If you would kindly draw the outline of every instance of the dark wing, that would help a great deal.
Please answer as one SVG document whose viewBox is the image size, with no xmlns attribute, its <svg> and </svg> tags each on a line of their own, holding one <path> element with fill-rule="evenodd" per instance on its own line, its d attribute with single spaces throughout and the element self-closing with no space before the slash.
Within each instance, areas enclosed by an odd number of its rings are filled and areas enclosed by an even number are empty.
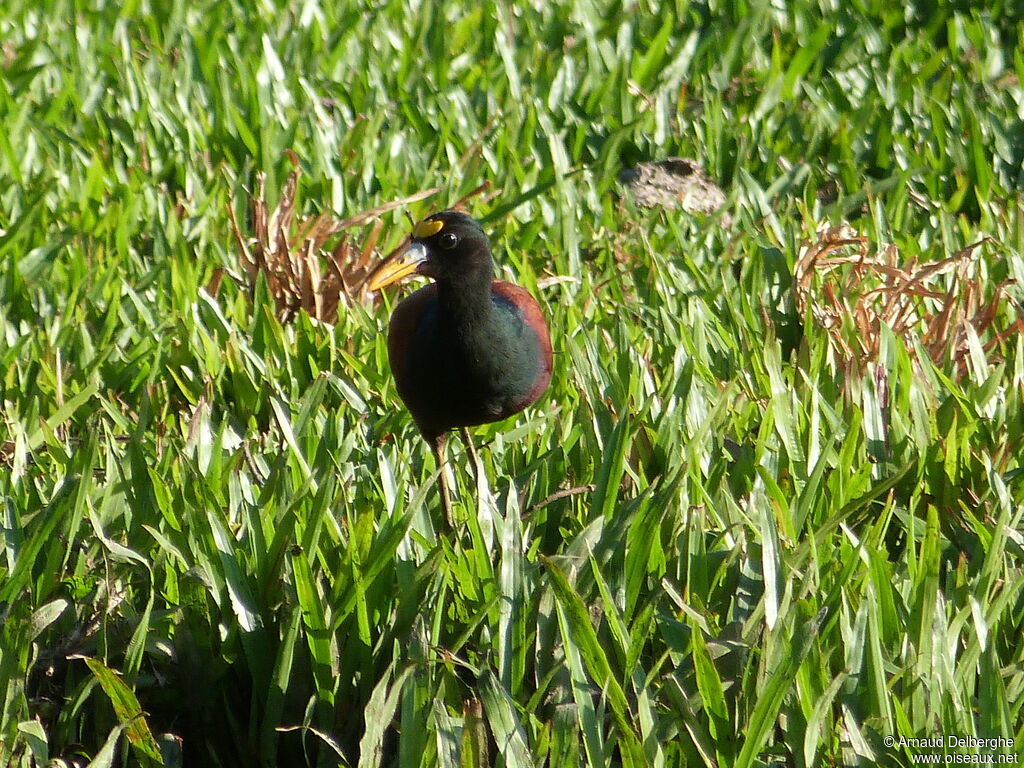
<svg viewBox="0 0 1024 768">
<path fill-rule="evenodd" d="M 538 344 L 537 371 L 533 386 L 521 405 L 520 409 L 532 404 L 544 393 L 550 381 L 552 370 L 552 348 L 547 324 L 540 306 L 531 294 L 521 287 L 504 281 L 493 281 L 492 286 L 492 295 L 499 300 L 512 304 L 517 308 L 524 324 L 535 334 Z"/>
</svg>

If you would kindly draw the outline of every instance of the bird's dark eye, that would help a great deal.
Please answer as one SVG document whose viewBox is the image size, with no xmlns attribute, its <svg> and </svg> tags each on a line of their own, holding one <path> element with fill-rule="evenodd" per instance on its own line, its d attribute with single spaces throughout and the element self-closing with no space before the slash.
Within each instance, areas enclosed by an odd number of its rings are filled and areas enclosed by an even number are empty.
<svg viewBox="0 0 1024 768">
<path fill-rule="evenodd" d="M 446 249 L 452 249 L 458 244 L 458 238 L 454 233 L 448 232 L 441 235 L 439 239 L 439 244 Z"/>
</svg>

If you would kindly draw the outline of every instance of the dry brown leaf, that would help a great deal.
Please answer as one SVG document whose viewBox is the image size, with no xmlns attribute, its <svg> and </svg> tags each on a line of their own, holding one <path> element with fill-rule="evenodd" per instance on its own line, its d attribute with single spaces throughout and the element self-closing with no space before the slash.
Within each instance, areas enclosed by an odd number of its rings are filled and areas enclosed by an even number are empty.
<svg viewBox="0 0 1024 768">
<path fill-rule="evenodd" d="M 370 277 L 398 248 L 380 260 L 378 246 L 383 225 L 380 216 L 399 207 L 422 200 L 441 191 L 439 186 L 376 206 L 343 219 L 338 219 L 326 211 L 314 217 L 302 217 L 297 212 L 297 193 L 300 170 L 297 156 L 288 152 L 293 168 L 286 180 L 279 200 L 271 207 L 266 199 L 265 174 L 257 174 L 256 191 L 250 202 L 252 233 L 246 237 L 236 217 L 233 200 L 229 205 L 229 215 L 238 250 L 240 265 L 251 287 L 259 274 L 264 274 L 278 317 L 283 321 L 290 321 L 299 310 L 324 321 L 335 321 L 341 302 L 361 301 L 370 297 L 366 287 Z M 487 181 L 455 204 L 462 207 L 469 198 L 489 191 L 491 185 Z M 354 233 L 350 231 L 372 223 L 369 233 Z M 219 287 L 219 276 L 211 280 L 210 289 L 215 292 Z"/>
<path fill-rule="evenodd" d="M 798 312 L 808 315 L 826 332 L 835 357 L 843 368 L 847 382 L 878 359 L 883 326 L 890 328 L 913 353 L 915 340 L 937 366 L 951 360 L 957 376 L 963 376 L 969 365 L 970 334 L 981 340 L 989 364 L 996 362 L 1000 346 L 1015 334 L 1024 331 L 1024 318 L 1018 318 L 1007 329 L 996 329 L 1003 304 L 1009 300 L 1006 290 L 1011 280 L 992 287 L 983 282 L 975 255 L 988 238 L 972 244 L 952 256 L 920 265 L 915 257 L 901 264 L 897 247 L 889 245 L 874 254 L 869 254 L 868 240 L 844 222 L 821 230 L 803 243 L 794 269 L 793 291 Z M 855 336 L 856 354 L 850 347 L 851 336 Z"/>
<path fill-rule="evenodd" d="M 256 190 L 250 201 L 251 234 L 244 234 L 235 214 L 233 200 L 229 206 L 229 215 L 238 250 L 240 266 L 251 287 L 259 273 L 263 273 L 278 316 L 283 321 L 291 320 L 299 310 L 324 321 L 335 321 L 341 303 L 367 298 L 365 285 L 375 259 L 382 226 L 381 215 L 396 208 L 424 199 L 441 190 L 437 187 L 374 207 L 343 219 L 338 219 L 326 212 L 313 217 L 304 217 L 297 213 L 297 193 L 300 170 L 295 155 L 288 153 L 294 167 L 286 180 L 278 201 L 273 206 L 267 201 L 265 174 L 257 174 Z M 367 234 L 350 231 L 371 222 L 373 226 Z M 217 290 L 219 281 L 211 281 L 213 290 Z"/>
</svg>

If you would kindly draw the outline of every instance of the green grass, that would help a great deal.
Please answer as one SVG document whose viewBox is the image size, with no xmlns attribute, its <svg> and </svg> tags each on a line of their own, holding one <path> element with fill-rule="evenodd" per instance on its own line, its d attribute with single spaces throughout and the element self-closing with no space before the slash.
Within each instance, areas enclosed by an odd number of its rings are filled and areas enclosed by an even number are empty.
<svg viewBox="0 0 1024 768">
<path fill-rule="evenodd" d="M 987 236 L 970 269 L 987 297 L 1003 279 L 1024 280 L 1024 49 L 1019 6 L 852 1 L 479 4 L 472 10 L 388 0 L 376 4 L 7 0 L 0 11 L 0 542 L 0 763 L 16 766 L 73 765 L 623 766 L 910 765 L 915 753 L 990 756 L 992 749 L 887 747 L 886 738 L 945 736 L 1011 739 L 996 755 L 1024 754 L 1024 342 L 1019 332 L 971 358 L 966 373 L 883 330 L 878 357 L 852 370 L 822 327 L 796 310 L 790 283 L 802 240 L 845 218 L 878 249 L 894 244 L 903 260 L 938 261 Z M 214 297 L 205 289 L 220 267 L 238 273 L 228 205 L 241 217 L 260 170 L 274 199 L 289 172 L 288 149 L 301 159 L 300 209 L 344 215 L 442 184 L 438 197 L 384 217 L 385 248 L 398 243 L 413 217 L 449 204 L 488 180 L 498 195 L 469 203 L 490 234 L 506 273 L 545 300 L 558 360 L 548 395 L 520 418 L 475 431 L 487 473 L 477 488 L 457 446 L 457 530 L 446 529 L 434 489 L 435 466 L 394 391 L 382 336 L 391 302 L 347 308 L 332 327 L 302 316 L 282 327 L 262 283 L 251 293 L 228 278 Z M 732 224 L 634 208 L 614 180 L 622 164 L 670 155 L 697 157 L 728 193 Z M 995 325 L 1006 329 L 1023 311 L 1021 284 L 1011 284 Z M 595 488 L 546 501 L 561 488 Z"/>
</svg>

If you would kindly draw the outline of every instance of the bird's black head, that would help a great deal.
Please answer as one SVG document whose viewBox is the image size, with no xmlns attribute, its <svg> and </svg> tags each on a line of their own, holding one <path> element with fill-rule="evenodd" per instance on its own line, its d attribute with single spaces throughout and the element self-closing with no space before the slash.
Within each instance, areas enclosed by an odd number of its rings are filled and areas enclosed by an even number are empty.
<svg viewBox="0 0 1024 768">
<path fill-rule="evenodd" d="M 494 271 L 488 241 L 481 226 L 468 215 L 451 209 L 433 214 L 419 222 L 414 228 L 408 245 L 374 275 L 369 284 L 370 290 L 376 290 L 412 274 L 427 276 L 442 283 L 482 282 L 489 286 Z"/>
<path fill-rule="evenodd" d="M 461 276 L 486 272 L 489 281 L 492 271 L 492 263 L 488 241 L 480 225 L 467 215 L 451 209 L 431 215 L 417 224 L 412 233 L 412 247 L 419 245 L 425 249 L 425 258 L 417 267 L 417 272 L 440 281 L 452 280 Z"/>
</svg>

